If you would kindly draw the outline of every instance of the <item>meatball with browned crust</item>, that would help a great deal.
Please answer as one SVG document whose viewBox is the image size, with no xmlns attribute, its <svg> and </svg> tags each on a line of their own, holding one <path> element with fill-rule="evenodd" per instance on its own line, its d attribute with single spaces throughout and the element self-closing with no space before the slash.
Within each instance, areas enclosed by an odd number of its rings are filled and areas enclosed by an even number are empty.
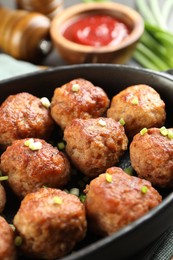
<svg viewBox="0 0 173 260">
<path fill-rule="evenodd" d="M 13 222 L 18 234 L 21 236 L 22 240 L 21 249 L 25 254 L 34 258 L 49 259 L 57 259 L 69 253 L 78 242 L 83 239 L 86 233 L 87 222 L 86 221 L 85 208 L 83 204 L 77 196 L 65 192 L 57 189 L 45 188 L 41 188 L 37 192 L 28 194 L 23 200 Z"/>
<path fill-rule="evenodd" d="M 166 116 L 165 108 L 165 104 L 158 93 L 151 87 L 147 85 L 135 85 L 127 88 L 121 91 L 121 92 L 114 96 L 111 102 L 111 105 L 107 112 L 107 116 L 112 118 L 118 121 L 123 119 L 126 125 L 124 125 L 127 136 L 131 138 L 143 128 L 158 127 L 162 126 L 164 124 Z"/>
<path fill-rule="evenodd" d="M 150 182 L 140 178 L 126 174 L 121 168 L 115 167 L 107 169 L 106 173 L 101 174 L 96 178 L 92 180 L 85 190 L 86 194 L 85 204 L 87 217 L 89 226 L 92 231 L 103 236 L 107 236 L 119 230 L 134 221 L 141 217 L 149 211 L 160 203 L 162 199 L 159 193 L 152 187 Z"/>
<path fill-rule="evenodd" d="M 173 187 L 173 128 L 167 129 L 165 127 L 159 128 L 143 129 L 146 130 L 141 132 L 134 136 L 133 140 L 130 145 L 130 157 L 132 166 L 136 172 L 139 177 L 149 180 L 154 186 L 161 187 Z"/>
<path fill-rule="evenodd" d="M 15 238 L 13 229 L 10 226 L 4 218 L 0 216 L 0 259 L 5 260 L 16 260 L 17 258 L 17 253 L 14 241 Z"/>
<path fill-rule="evenodd" d="M 74 119 L 65 129 L 64 134 L 64 138 L 66 142 L 66 151 L 70 158 L 73 164 L 84 174 L 92 178 L 97 176 L 108 168 L 118 163 L 119 159 L 124 153 L 127 148 L 128 140 L 125 134 L 124 127 L 118 122 L 110 118 L 105 118 L 101 117 L 94 119 Z"/>
<path fill-rule="evenodd" d="M 28 93 L 24 92 L 23 93 L 19 93 L 15 95 L 10 95 L 2 104 L 0 108 L 0 144 L 2 147 L 6 147 L 12 143 L 15 140 L 29 137 L 33 137 L 47 139 L 50 135 L 53 129 L 53 121 L 50 115 L 49 108 L 45 107 L 44 102 L 40 99 Z"/>
<path fill-rule="evenodd" d="M 1 162 L 0 166 L 2 171 L 4 175 L 8 175 L 8 182 L 13 191 L 20 197 L 24 196 L 28 193 L 36 190 L 44 185 L 50 187 L 62 187 L 69 181 L 70 175 L 70 165 L 65 155 L 52 145 L 41 139 L 22 139 L 14 141 L 12 145 L 7 148 L 5 152 L 1 156 Z"/>
<path fill-rule="evenodd" d="M 2 213 L 5 207 L 6 203 L 6 193 L 4 187 L 3 188 L 2 184 L 0 184 L 0 213 Z"/>
<path fill-rule="evenodd" d="M 78 78 L 80 79 L 75 79 L 65 84 L 59 88 L 55 89 L 51 104 L 51 114 L 56 123 L 63 129 L 75 118 L 84 118 L 82 119 L 91 118 L 95 118 L 103 115 L 106 111 L 109 105 L 109 99 L 104 91 L 100 87 L 94 86 L 91 82 L 84 79 Z"/>
</svg>

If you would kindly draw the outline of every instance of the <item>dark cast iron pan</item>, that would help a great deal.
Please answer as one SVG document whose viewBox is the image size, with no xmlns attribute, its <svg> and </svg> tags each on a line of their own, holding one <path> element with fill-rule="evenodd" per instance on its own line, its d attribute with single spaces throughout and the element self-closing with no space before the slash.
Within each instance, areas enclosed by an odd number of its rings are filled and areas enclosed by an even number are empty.
<svg viewBox="0 0 173 260">
<path fill-rule="evenodd" d="M 173 80 L 172 76 L 166 73 L 153 72 L 149 70 L 120 65 L 96 64 L 86 64 L 82 65 L 78 65 L 64 66 L 32 73 L 25 76 L 16 77 L 9 80 L 4 80 L 0 82 L 0 104 L 8 95 L 26 91 L 40 97 L 46 96 L 51 99 L 53 95 L 54 89 L 71 80 L 80 77 L 90 80 L 93 84 L 102 87 L 106 92 L 110 99 L 121 90 L 131 85 L 138 84 L 147 84 L 154 88 L 160 93 L 161 97 L 165 102 L 167 115 L 166 126 L 169 127 L 173 127 L 172 117 L 173 101 Z M 164 198 L 162 203 L 147 214 L 136 221 L 110 236 L 105 238 L 97 238 L 93 235 L 88 235 L 80 245 L 71 253 L 62 259 L 65 260 L 96 260 L 94 259 L 105 260 L 134 259 L 132 256 L 147 246 L 161 235 L 173 222 L 173 192 L 169 190 L 162 191 Z M 17 209 L 15 205 L 15 195 L 8 198 L 6 209 L 4 214 L 10 222 Z M 22 257 L 19 259 L 27 259 Z M 21 202 L 18 202 L 18 207 Z"/>
</svg>

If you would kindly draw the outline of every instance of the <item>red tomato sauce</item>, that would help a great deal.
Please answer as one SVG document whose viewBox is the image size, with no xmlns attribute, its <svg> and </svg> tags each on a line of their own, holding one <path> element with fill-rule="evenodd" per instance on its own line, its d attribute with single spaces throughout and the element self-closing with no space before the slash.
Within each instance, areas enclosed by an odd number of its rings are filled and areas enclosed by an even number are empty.
<svg viewBox="0 0 173 260">
<path fill-rule="evenodd" d="M 122 41 L 129 33 L 130 31 L 127 25 L 121 21 L 116 18 L 112 17 L 108 15 L 92 15 L 88 16 L 82 17 L 76 21 L 67 26 L 63 33 L 64 37 L 69 40 L 79 44 L 91 46 L 98 47 L 109 45 L 116 45 Z"/>
</svg>

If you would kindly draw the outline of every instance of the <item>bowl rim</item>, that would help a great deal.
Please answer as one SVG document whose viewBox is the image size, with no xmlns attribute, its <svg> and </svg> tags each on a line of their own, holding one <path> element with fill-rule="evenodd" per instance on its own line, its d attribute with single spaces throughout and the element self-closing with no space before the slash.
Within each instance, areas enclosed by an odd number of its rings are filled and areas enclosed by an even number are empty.
<svg viewBox="0 0 173 260">
<path fill-rule="evenodd" d="M 129 46 L 138 41 L 142 35 L 144 31 L 144 21 L 141 15 L 137 11 L 130 7 L 123 4 L 107 1 L 109 2 L 93 3 L 84 3 L 76 4 L 64 10 L 60 13 L 55 16 L 51 22 L 50 29 L 50 34 L 52 39 L 56 45 L 60 45 L 64 48 L 69 49 L 72 51 L 76 52 L 91 53 L 89 52 L 96 53 L 110 52 L 120 50 Z M 113 10 L 118 11 L 123 14 L 127 16 L 129 19 L 133 21 L 134 27 L 129 35 L 122 40 L 120 44 L 114 45 L 110 45 L 98 47 L 89 46 L 75 43 L 67 39 L 63 36 L 61 31 L 61 27 L 63 23 L 69 20 L 74 16 L 77 16 L 83 13 L 91 11 L 101 11 L 106 9 L 106 11 Z"/>
</svg>

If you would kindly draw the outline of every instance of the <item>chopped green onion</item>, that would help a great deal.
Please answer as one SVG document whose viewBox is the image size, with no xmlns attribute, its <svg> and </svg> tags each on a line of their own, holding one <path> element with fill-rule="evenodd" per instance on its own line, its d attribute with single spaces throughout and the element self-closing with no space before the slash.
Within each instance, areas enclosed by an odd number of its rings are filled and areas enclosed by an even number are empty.
<svg viewBox="0 0 173 260">
<path fill-rule="evenodd" d="M 119 123 L 124 126 L 125 124 L 125 122 L 123 118 L 120 118 Z"/>
<path fill-rule="evenodd" d="M 132 104 L 137 105 L 139 102 L 137 97 L 134 97 L 131 101 Z"/>
<path fill-rule="evenodd" d="M 16 246 L 21 246 L 22 242 L 22 237 L 20 236 L 16 236 L 14 242 Z"/>
<path fill-rule="evenodd" d="M 79 192 L 80 192 L 78 188 L 71 188 L 70 190 L 70 194 L 72 194 L 78 196 L 79 196 Z"/>
<path fill-rule="evenodd" d="M 147 128 L 143 128 L 140 132 L 141 135 L 143 135 L 148 132 L 148 129 Z"/>
<path fill-rule="evenodd" d="M 42 97 L 40 100 L 43 106 L 47 108 L 48 108 L 52 105 L 51 104 L 47 97 Z"/>
<path fill-rule="evenodd" d="M 141 192 L 145 194 L 149 191 L 148 190 L 147 186 L 144 185 L 143 187 L 142 185 Z"/>
<path fill-rule="evenodd" d="M 98 122 L 100 126 L 106 126 L 106 122 L 102 119 L 98 119 L 100 120 Z"/>
<path fill-rule="evenodd" d="M 106 181 L 110 183 L 112 182 L 112 175 L 108 173 L 106 173 Z"/>
<path fill-rule="evenodd" d="M 168 131 L 165 126 L 164 126 L 160 128 L 160 132 L 163 136 L 167 136 L 168 135 Z"/>
<path fill-rule="evenodd" d="M 86 195 L 82 194 L 79 196 L 80 201 L 81 201 L 83 204 L 86 198 Z"/>
<path fill-rule="evenodd" d="M 60 197 L 56 196 L 53 198 L 53 201 L 54 203 L 59 205 L 62 204 L 62 199 Z"/>
<path fill-rule="evenodd" d="M 125 171 L 128 175 L 132 175 L 133 174 L 133 170 L 132 166 L 127 166 L 129 167 L 124 168 L 124 173 Z"/>
<path fill-rule="evenodd" d="M 29 148 L 34 151 L 39 150 L 42 148 L 42 143 L 38 141 L 36 142 L 34 142 L 29 144 Z"/>
<path fill-rule="evenodd" d="M 168 129 L 168 137 L 169 139 L 173 139 L 173 131 Z"/>
<path fill-rule="evenodd" d="M 64 142 L 59 142 L 57 145 L 59 150 L 63 150 L 65 147 L 65 146 Z"/>
<path fill-rule="evenodd" d="M 8 180 L 8 176 L 0 176 L 0 181 Z"/>
<path fill-rule="evenodd" d="M 13 224 L 9 224 L 9 226 L 13 229 L 11 230 L 15 231 L 15 226 Z"/>
<path fill-rule="evenodd" d="M 24 142 L 25 147 L 26 145 L 28 148 L 30 144 L 33 143 L 34 143 L 34 139 L 32 138 L 29 139 Z"/>
<path fill-rule="evenodd" d="M 160 128 L 160 132 L 163 136 L 167 136 L 169 139 L 173 139 L 173 131 L 169 129 L 165 129 L 167 128 L 164 126 Z"/>
<path fill-rule="evenodd" d="M 77 84 L 73 84 L 72 87 L 72 91 L 75 92 L 79 91 L 80 87 L 79 84 L 75 83 Z"/>
</svg>

